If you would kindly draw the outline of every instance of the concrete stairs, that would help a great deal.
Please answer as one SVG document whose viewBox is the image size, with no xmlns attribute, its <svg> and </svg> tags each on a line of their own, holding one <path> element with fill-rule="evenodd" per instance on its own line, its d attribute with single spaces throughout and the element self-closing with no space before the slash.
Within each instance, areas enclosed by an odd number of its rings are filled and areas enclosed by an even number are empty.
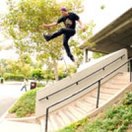
<svg viewBox="0 0 132 132">
<path fill-rule="evenodd" d="M 48 132 L 54 132 L 67 126 L 71 124 L 72 123 L 77 122 L 77 121 L 89 116 L 89 117 L 93 116 L 94 112 L 96 114 L 100 112 L 101 112 L 101 108 L 106 108 L 106 106 L 110 106 L 110 101 L 112 105 L 116 99 L 120 96 L 124 94 L 128 88 L 132 89 L 132 85 L 130 82 L 130 77 L 129 73 L 119 73 L 113 77 L 103 84 L 101 84 L 101 87 L 100 92 L 101 90 L 100 96 L 99 107 L 97 110 L 96 107 L 96 102 L 97 92 L 97 88 L 95 88 L 90 91 L 86 94 L 80 98 L 56 110 L 51 113 L 49 113 L 48 128 Z M 18 121 L 17 123 L 17 120 L 15 121 L 4 119 L 1 121 L 0 122 L 0 132 L 7 132 L 11 131 L 16 132 L 45 132 L 45 116 L 37 118 L 38 119 L 36 120 L 40 122 L 40 124 L 34 123 L 36 122 L 30 123 Z"/>
<path fill-rule="evenodd" d="M 85 117 L 90 115 L 90 114 L 98 109 L 96 109 L 97 93 L 97 88 L 94 88 L 85 95 L 82 97 L 61 108 L 49 114 L 48 127 L 48 131 L 50 132 L 54 131 L 53 132 L 59 129 L 63 128 L 68 125 L 79 120 L 80 120 Z M 119 94 L 130 85 L 130 75 L 127 73 L 120 73 L 116 75 L 108 81 L 101 85 L 100 94 L 99 107 L 105 106 L 108 103 Z M 45 116 L 39 118 L 43 131 L 44 132 L 45 128 Z"/>
</svg>

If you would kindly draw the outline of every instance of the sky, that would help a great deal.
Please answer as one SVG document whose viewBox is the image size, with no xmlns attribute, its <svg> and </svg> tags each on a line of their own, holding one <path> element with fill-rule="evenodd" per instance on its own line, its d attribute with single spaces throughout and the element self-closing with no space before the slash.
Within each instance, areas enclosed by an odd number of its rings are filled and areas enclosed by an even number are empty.
<svg viewBox="0 0 132 132">
<path fill-rule="evenodd" d="M 96 25 L 93 31 L 94 35 L 95 34 L 105 27 L 110 23 L 120 16 L 121 15 L 126 11 L 131 8 L 132 8 L 132 0 L 84 0 L 84 11 L 80 16 L 81 19 L 84 24 L 88 23 L 93 20 Z M 6 0 L 0 0 L 0 14 L 5 13 L 7 13 Z M 16 57 L 14 53 L 10 54 L 11 52 L 7 52 L 7 53 L 4 51 L 1 52 L 0 50 L 0 58 L 14 58 Z M 0 46 L 1 44 L 5 44 L 9 41 L 7 39 L 6 42 L 0 33 Z M 101 10 L 100 6 L 104 5 L 104 10 Z M 57 1 L 61 1 L 63 0 L 59 0 Z M 9 55 L 7 54 L 9 53 Z"/>
<path fill-rule="evenodd" d="M 121 15 L 126 11 L 131 8 L 132 8 L 132 0 L 85 0 L 85 8 L 83 16 L 82 16 L 84 21 L 89 22 L 91 20 L 93 20 L 96 25 L 94 29 L 94 34 L 96 33 L 113 21 Z M 102 11 L 100 8 L 103 4 L 105 7 L 104 11 L 103 9 Z"/>
</svg>

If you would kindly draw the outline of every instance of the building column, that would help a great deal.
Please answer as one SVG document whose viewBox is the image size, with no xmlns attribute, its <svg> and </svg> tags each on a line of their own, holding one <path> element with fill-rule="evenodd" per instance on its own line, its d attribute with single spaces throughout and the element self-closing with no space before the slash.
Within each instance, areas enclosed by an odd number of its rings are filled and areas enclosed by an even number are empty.
<svg viewBox="0 0 132 132">
<path fill-rule="evenodd" d="M 84 63 L 87 63 L 89 61 L 88 52 L 89 50 L 88 49 L 84 49 Z"/>
</svg>

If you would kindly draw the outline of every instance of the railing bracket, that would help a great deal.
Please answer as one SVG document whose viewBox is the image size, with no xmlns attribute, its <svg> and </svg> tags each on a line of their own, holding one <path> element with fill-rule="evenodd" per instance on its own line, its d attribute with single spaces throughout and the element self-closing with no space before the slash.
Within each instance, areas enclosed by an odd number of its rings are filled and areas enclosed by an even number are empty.
<svg viewBox="0 0 132 132">
<path fill-rule="evenodd" d="M 76 85 L 80 84 L 78 83 L 80 82 L 76 82 Z"/>
<path fill-rule="evenodd" d="M 46 99 L 49 100 L 49 97 L 47 95 Z"/>
</svg>

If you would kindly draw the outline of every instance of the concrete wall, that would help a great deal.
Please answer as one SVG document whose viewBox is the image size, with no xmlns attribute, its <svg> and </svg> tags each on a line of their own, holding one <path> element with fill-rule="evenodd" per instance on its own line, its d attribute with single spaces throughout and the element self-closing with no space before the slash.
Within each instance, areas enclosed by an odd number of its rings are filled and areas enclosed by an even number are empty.
<svg viewBox="0 0 132 132">
<path fill-rule="evenodd" d="M 117 68 L 125 62 L 126 62 L 128 58 L 127 55 L 127 50 L 125 49 L 123 49 L 116 52 L 110 54 L 98 59 L 93 63 L 89 63 L 88 67 L 84 70 L 80 72 L 76 73 L 70 77 L 68 77 L 60 81 L 56 82 L 56 83 L 37 92 L 36 105 L 36 116 L 42 116 L 45 114 L 46 110 L 47 107 L 75 93 L 81 89 L 86 87 L 103 77 L 112 71 Z M 94 74 L 88 78 L 85 79 L 78 83 L 80 84 L 77 85 L 75 84 L 67 89 L 57 94 L 56 94 L 51 97 L 49 97 L 49 100 L 45 99 L 41 101 L 38 100 L 63 88 L 79 80 L 103 67 L 111 62 L 112 62 L 121 56 L 124 55 L 124 57 L 122 58 L 110 65 L 104 70 L 99 71 L 98 73 Z M 90 90 L 97 87 L 97 84 L 96 84 L 85 91 L 70 99 L 50 109 L 50 111 L 53 111 L 75 100 L 84 95 Z M 128 68 L 126 64 L 124 67 L 123 67 L 113 74 L 105 79 L 102 83 L 106 81 L 113 76 L 118 73 L 127 71 Z"/>
</svg>

